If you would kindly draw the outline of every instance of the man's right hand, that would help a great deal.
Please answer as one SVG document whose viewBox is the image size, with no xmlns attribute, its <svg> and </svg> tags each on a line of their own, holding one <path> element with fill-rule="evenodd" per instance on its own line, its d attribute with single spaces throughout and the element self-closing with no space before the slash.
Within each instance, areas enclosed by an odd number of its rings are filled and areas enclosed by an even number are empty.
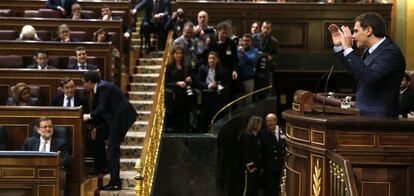
<svg viewBox="0 0 414 196">
<path fill-rule="evenodd" d="M 339 27 L 335 24 L 330 24 L 328 28 L 328 29 L 332 36 L 332 39 L 334 46 L 341 46 L 342 34 L 341 35 Z"/>
</svg>

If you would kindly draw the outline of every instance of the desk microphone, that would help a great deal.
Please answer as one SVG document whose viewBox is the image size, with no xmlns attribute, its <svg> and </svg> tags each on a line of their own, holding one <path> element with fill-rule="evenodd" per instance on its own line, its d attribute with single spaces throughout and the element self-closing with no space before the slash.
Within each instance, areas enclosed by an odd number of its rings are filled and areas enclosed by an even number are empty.
<svg viewBox="0 0 414 196">
<path fill-rule="evenodd" d="M 322 113 L 325 113 L 325 111 L 326 97 L 328 88 L 329 80 L 335 66 L 334 64 L 333 64 L 330 69 L 327 76 L 325 84 L 324 95 L 322 106 Z"/>
</svg>

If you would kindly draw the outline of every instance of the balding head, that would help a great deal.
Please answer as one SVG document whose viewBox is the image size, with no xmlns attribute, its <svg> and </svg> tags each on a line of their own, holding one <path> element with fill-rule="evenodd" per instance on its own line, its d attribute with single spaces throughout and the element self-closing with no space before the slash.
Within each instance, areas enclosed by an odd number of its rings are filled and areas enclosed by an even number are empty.
<svg viewBox="0 0 414 196">
<path fill-rule="evenodd" d="M 269 113 L 266 117 L 266 125 L 269 131 L 270 130 L 274 130 L 276 128 L 277 122 L 277 116 L 273 113 Z"/>
<path fill-rule="evenodd" d="M 204 26 L 208 24 L 208 13 L 205 11 L 200 11 L 198 14 L 197 18 L 198 20 L 198 25 Z"/>
</svg>

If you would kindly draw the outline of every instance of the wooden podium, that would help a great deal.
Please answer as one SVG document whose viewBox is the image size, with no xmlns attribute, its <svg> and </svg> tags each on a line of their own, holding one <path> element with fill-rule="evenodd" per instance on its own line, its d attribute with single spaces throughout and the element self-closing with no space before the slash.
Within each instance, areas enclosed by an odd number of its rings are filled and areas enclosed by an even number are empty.
<svg viewBox="0 0 414 196">
<path fill-rule="evenodd" d="M 282 174 L 282 195 L 295 196 L 347 196 L 414 196 L 414 121 L 406 119 L 377 118 L 354 115 L 336 114 L 325 114 L 309 113 L 292 110 L 285 110 L 282 115 L 286 122 L 287 156 L 285 162 L 285 168 Z"/>
</svg>

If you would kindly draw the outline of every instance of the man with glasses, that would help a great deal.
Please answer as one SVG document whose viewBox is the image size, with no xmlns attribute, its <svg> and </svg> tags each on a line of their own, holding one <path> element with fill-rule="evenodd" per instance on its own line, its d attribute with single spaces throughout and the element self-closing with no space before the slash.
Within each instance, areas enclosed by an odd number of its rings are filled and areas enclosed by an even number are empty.
<svg viewBox="0 0 414 196">
<path fill-rule="evenodd" d="M 53 133 L 54 133 L 52 121 L 49 117 L 40 117 L 37 122 L 37 127 L 36 125 L 37 132 L 39 136 L 27 138 L 23 145 L 22 150 L 27 151 L 53 152 L 60 154 L 61 160 L 61 166 L 64 170 L 68 167 L 70 159 L 65 141 L 62 139 L 53 138 Z"/>
</svg>

